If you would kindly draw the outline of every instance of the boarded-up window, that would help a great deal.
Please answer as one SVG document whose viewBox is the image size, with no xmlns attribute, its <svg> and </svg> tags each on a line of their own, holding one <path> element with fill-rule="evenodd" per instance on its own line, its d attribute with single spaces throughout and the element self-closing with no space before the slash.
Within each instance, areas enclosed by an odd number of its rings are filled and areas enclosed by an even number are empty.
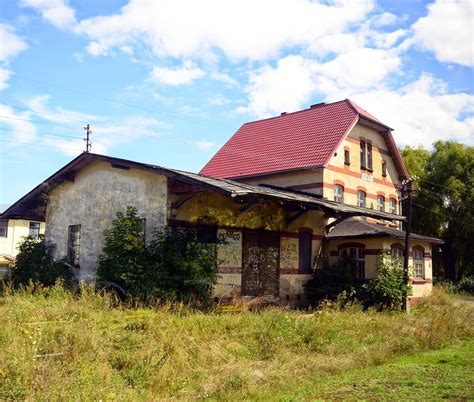
<svg viewBox="0 0 474 402">
<path fill-rule="evenodd" d="M 311 255 L 312 235 L 310 231 L 303 230 L 299 232 L 299 273 L 308 274 L 312 273 Z"/>
<path fill-rule="evenodd" d="M 74 267 L 79 267 L 80 263 L 80 256 L 81 234 L 81 225 L 70 225 L 68 235 L 68 260 L 70 264 L 76 266 Z"/>
</svg>

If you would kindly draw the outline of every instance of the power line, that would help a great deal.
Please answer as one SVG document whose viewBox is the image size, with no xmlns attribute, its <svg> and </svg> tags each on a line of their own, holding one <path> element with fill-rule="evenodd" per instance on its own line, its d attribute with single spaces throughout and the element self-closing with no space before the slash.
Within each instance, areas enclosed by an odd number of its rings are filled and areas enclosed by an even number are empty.
<svg viewBox="0 0 474 402">
<path fill-rule="evenodd" d="M 15 73 L 15 77 L 33 82 L 39 84 L 56 88 L 61 90 L 78 93 L 88 97 L 88 98 L 92 97 L 101 100 L 121 105 L 132 108 L 146 111 L 182 120 L 186 120 L 202 126 L 213 128 L 217 128 L 216 126 L 204 123 L 201 121 L 184 116 L 162 111 L 160 110 L 149 108 L 128 103 L 105 97 L 98 96 L 93 94 L 92 91 L 88 92 L 80 90 L 65 87 L 39 80 L 23 76 Z"/>
<path fill-rule="evenodd" d="M 32 135 L 36 135 L 40 136 L 57 138 L 64 139 L 71 139 L 78 140 L 79 138 L 80 137 L 72 136 L 68 136 L 56 135 L 47 133 L 30 131 L 23 131 L 14 130 L 15 133 Z M 13 130 L 0 127 L 0 131 L 8 132 L 12 132 Z"/>
<path fill-rule="evenodd" d="M 0 118 L 8 119 L 13 120 L 23 121 L 32 123 L 39 124 L 54 126 L 62 128 L 77 130 L 79 128 L 76 126 L 67 126 L 59 125 L 55 123 L 51 123 L 42 121 L 27 119 L 23 118 L 15 117 L 0 115 Z"/>
<path fill-rule="evenodd" d="M 60 147 L 51 145 L 47 145 L 35 143 L 23 142 L 12 141 L 8 140 L 0 139 L 0 142 L 11 143 L 23 145 L 32 146 L 45 147 L 50 148 L 61 149 L 65 149 L 76 150 L 76 148 L 68 147 Z"/>
</svg>

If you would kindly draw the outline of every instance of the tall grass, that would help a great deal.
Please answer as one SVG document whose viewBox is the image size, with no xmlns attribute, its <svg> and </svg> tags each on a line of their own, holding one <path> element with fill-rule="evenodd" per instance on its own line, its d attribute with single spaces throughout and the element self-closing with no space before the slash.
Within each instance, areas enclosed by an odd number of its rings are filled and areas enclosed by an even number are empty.
<svg viewBox="0 0 474 402">
<path fill-rule="evenodd" d="M 73 295 L 58 285 L 49 289 L 24 289 L 20 291 L 7 290 L 0 299 L 0 399 L 56 400 L 61 399 L 143 400 L 167 398 L 189 399 L 204 398 L 248 398 L 258 389 L 283 382 L 300 381 L 307 377 L 343 371 L 355 367 L 367 367 L 384 363 L 398 355 L 439 347 L 457 338 L 473 336 L 473 311 L 468 307 L 454 306 L 443 292 L 438 291 L 410 314 L 365 312 L 356 304 L 343 310 L 330 306 L 311 313 L 272 308 L 258 312 L 222 313 L 205 313 L 191 310 L 185 306 L 168 304 L 150 308 L 121 306 L 108 294 L 97 294 L 92 287 L 83 286 L 79 295 Z"/>
</svg>

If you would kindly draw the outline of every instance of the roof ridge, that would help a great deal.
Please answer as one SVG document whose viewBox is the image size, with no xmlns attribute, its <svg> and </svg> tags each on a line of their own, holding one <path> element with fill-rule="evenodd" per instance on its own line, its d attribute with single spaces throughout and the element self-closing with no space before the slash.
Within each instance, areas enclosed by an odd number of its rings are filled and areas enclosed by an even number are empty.
<svg viewBox="0 0 474 402">
<path fill-rule="evenodd" d="M 319 104 L 315 104 L 318 106 L 309 107 L 304 109 L 298 110 L 291 112 L 281 112 L 285 114 L 283 114 L 266 118 L 259 119 L 248 122 L 246 122 L 242 125 L 247 125 L 260 122 L 265 121 L 271 120 L 284 117 L 291 115 L 293 115 L 311 110 L 318 109 L 328 106 L 333 105 L 347 101 L 349 99 L 344 99 L 342 100 L 328 103 L 322 102 Z M 359 114 L 353 107 L 352 109 L 355 113 Z"/>
</svg>

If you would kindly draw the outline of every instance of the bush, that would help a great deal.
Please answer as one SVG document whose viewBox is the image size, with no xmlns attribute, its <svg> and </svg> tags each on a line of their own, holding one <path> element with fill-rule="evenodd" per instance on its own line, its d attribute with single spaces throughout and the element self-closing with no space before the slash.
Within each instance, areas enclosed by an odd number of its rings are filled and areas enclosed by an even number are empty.
<svg viewBox="0 0 474 402">
<path fill-rule="evenodd" d="M 23 238 L 19 245 L 19 252 L 10 267 L 10 277 L 14 286 L 25 285 L 31 282 L 47 286 L 54 285 L 57 280 L 62 280 L 67 287 L 73 284 L 74 275 L 70 266 L 63 260 L 55 261 L 52 256 L 54 248 L 54 244 L 45 240 L 43 235 L 37 240 L 27 237 Z"/>
<path fill-rule="evenodd" d="M 355 278 L 352 265 L 348 259 L 343 259 L 336 264 L 331 266 L 327 263 L 320 269 L 315 270 L 312 278 L 303 286 L 310 302 L 314 305 L 319 305 L 323 300 L 341 301 L 341 294 L 345 295 L 342 299 L 348 300 L 352 299 L 356 292 L 356 289 L 360 284 Z"/>
<path fill-rule="evenodd" d="M 155 299 L 177 300 L 187 302 L 191 300 L 207 301 L 210 296 L 211 289 L 217 278 L 216 271 L 216 251 L 214 243 L 201 243 L 196 240 L 196 230 L 179 229 L 162 231 L 156 229 L 153 233 L 153 239 L 146 245 L 141 234 L 141 223 L 135 208 L 128 207 L 126 213 L 118 213 L 111 229 L 104 231 L 105 243 L 102 254 L 99 259 L 98 277 L 99 281 L 114 283 L 125 289 L 132 298 L 144 301 Z"/>
<path fill-rule="evenodd" d="M 405 282 L 402 264 L 399 258 L 393 257 L 389 251 L 385 250 L 380 253 L 377 260 L 377 266 L 378 276 L 374 279 L 362 286 L 362 290 L 363 294 L 359 294 L 359 298 L 364 299 L 365 305 L 373 305 L 387 309 L 401 308 L 405 302 L 404 298 L 411 293 L 411 287 Z"/>
<path fill-rule="evenodd" d="M 457 288 L 459 292 L 463 292 L 468 293 L 472 295 L 474 295 L 474 276 L 471 275 L 464 278 L 457 284 Z"/>
</svg>

